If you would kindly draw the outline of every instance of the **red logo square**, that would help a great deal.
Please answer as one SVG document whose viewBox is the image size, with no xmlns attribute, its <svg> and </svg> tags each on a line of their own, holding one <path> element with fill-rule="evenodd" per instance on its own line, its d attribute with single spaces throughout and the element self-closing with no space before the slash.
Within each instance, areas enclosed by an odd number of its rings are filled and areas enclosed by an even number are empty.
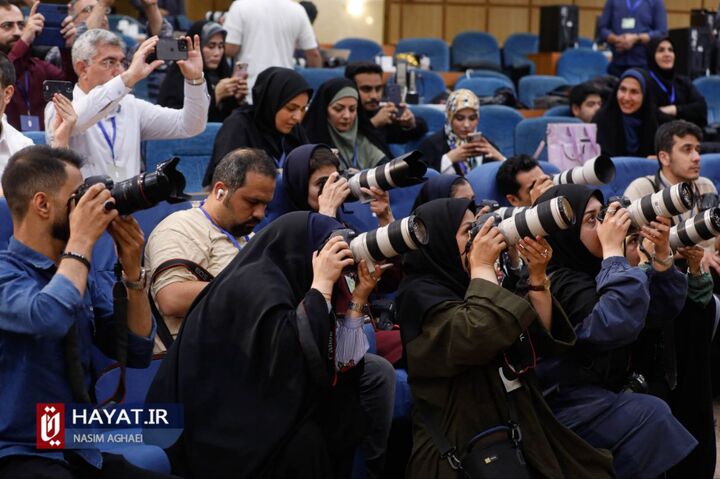
<svg viewBox="0 0 720 479">
<path fill-rule="evenodd" d="M 65 417 L 64 404 L 60 403 L 38 403 L 36 406 L 36 445 L 37 449 L 63 449 L 65 444 Z"/>
</svg>

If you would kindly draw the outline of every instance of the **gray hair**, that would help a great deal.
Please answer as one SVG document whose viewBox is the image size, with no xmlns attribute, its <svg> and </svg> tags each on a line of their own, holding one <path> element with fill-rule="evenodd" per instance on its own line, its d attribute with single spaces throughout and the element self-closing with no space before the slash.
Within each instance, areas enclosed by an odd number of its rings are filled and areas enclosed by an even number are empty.
<svg viewBox="0 0 720 479">
<path fill-rule="evenodd" d="M 120 37 L 111 31 L 103 29 L 90 29 L 77 38 L 74 43 L 72 49 L 72 60 L 73 64 L 82 61 L 87 62 L 97 54 L 97 45 L 104 45 L 115 46 L 121 48 L 124 52 L 126 45 Z"/>
</svg>

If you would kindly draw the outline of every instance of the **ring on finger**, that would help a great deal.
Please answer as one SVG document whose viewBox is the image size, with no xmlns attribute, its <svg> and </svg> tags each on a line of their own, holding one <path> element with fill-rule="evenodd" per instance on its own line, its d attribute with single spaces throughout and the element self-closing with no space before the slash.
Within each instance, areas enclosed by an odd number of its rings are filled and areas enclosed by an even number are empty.
<svg viewBox="0 0 720 479">
<path fill-rule="evenodd" d="M 545 249 L 541 254 L 541 256 L 546 257 L 548 256 L 548 249 Z"/>
</svg>

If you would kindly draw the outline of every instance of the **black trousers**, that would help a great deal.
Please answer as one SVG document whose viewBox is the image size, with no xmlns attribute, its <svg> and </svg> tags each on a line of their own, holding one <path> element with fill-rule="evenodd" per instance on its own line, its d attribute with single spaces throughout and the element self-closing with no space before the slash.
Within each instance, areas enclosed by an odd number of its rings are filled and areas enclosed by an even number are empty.
<svg viewBox="0 0 720 479">
<path fill-rule="evenodd" d="M 96 469 L 74 453 L 66 451 L 65 456 L 67 463 L 39 456 L 29 455 L 8 456 L 0 459 L 0 479 L 136 479 L 180 479 L 175 476 L 155 472 L 140 468 L 130 463 L 121 455 L 103 453 L 103 470 Z"/>
</svg>

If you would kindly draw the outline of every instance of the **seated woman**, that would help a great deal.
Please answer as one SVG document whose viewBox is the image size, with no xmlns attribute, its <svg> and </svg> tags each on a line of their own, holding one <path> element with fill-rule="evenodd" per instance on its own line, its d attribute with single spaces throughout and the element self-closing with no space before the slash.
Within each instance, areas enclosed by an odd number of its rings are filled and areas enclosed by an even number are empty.
<svg viewBox="0 0 720 479">
<path fill-rule="evenodd" d="M 351 465 L 353 453 L 364 429 L 359 411 L 358 376 L 362 370 L 367 341 L 362 331 L 363 316 L 353 310 L 338 327 L 331 302 L 337 300 L 336 283 L 354 262 L 351 251 L 341 237 L 327 238 L 343 225 L 326 216 L 297 211 L 284 216 L 261 231 L 203 291 L 191 309 L 176 340 L 155 377 L 148 395 L 148 402 L 178 402 L 184 405 L 184 433 L 168 451 L 175 471 L 184 477 L 243 478 L 272 477 L 342 477 Z M 364 304 L 378 277 L 369 274 L 363 260 L 360 264 L 359 280 L 350 300 Z M 346 341 L 348 332 L 359 331 L 356 343 Z"/>
<path fill-rule="evenodd" d="M 506 159 L 491 140 L 482 135 L 478 135 L 477 139 L 468 136 L 477 132 L 480 112 L 479 100 L 472 91 L 465 89 L 460 89 L 453 92 L 448 98 L 446 106 L 447 121 L 443 130 L 437 132 L 428 138 L 420 145 L 419 149 L 423 154 L 423 160 L 431 167 L 443 174 L 455 174 L 464 176 L 476 166 L 489 161 L 502 161 Z"/>
<path fill-rule="evenodd" d="M 475 200 L 475 195 L 471 185 L 464 177 L 456 175 L 440 175 L 429 178 L 423 185 L 413 205 L 412 210 L 414 210 L 421 205 L 436 199 L 449 198 L 459 198 Z"/>
<path fill-rule="evenodd" d="M 200 21 L 194 23 L 188 31 L 189 36 L 199 35 L 200 38 L 205 80 L 211 100 L 208 113 L 208 122 L 223 122 L 244 100 L 248 92 L 247 78 L 232 77 L 232 70 L 224 54 L 224 44 L 227 33 L 218 23 L 206 21 Z M 174 108 L 182 108 L 184 101 L 184 79 L 177 64 L 174 63 L 168 67 L 167 74 L 160 88 L 158 99 L 158 105 Z"/>
<path fill-rule="evenodd" d="M 310 141 L 314 143 L 322 143 L 338 150 L 341 172 L 348 169 L 363 170 L 377 166 L 393 158 L 391 153 L 376 134 L 372 125 L 368 119 L 363 108 L 359 106 L 359 94 L 353 81 L 345 78 L 336 78 L 327 81 L 320 86 L 303 121 L 303 125 Z"/>
<path fill-rule="evenodd" d="M 259 74 L 252 90 L 254 105 L 245 105 L 238 108 L 225 120 L 216 137 L 211 158 L 203 180 L 203 186 L 209 186 L 216 164 L 229 152 L 241 147 L 259 148 L 275 159 L 279 168 L 283 166 L 286 156 L 297 146 L 307 143 L 307 137 L 300 123 L 313 91 L 303 77 L 292 69 L 277 67 L 270 67 Z"/>
<path fill-rule="evenodd" d="M 683 119 L 696 124 L 702 128 L 707 124 L 707 105 L 705 99 L 693 84 L 690 78 L 676 73 L 675 68 L 676 57 L 673 44 L 668 36 L 650 40 L 647 46 L 647 56 L 648 72 L 651 79 L 648 90 L 653 97 L 655 103 L 659 109 L 658 119 L 660 124 L 679 119 Z"/>
<path fill-rule="evenodd" d="M 640 234 L 655 244 L 655 260 L 647 271 L 629 265 L 623 254 L 623 243 L 631 222 L 628 212 L 616 202 L 610 204 L 602 224 L 598 220 L 603 198 L 600 192 L 581 185 L 559 185 L 545 192 L 537 201 L 543 201 L 559 196 L 567 197 L 576 215 L 576 222 L 569 229 L 552 234 L 547 238 L 554 251 L 550 266 L 550 289 L 574 326 L 578 338 L 574 350 L 562 358 L 543 358 L 538 365 L 538 376 L 546 394 L 546 399 L 559 421 L 569 427 L 592 445 L 612 451 L 615 470 L 619 478 L 656 478 L 679 462 L 695 448 L 697 442 L 673 416 L 667 404 L 656 397 L 635 392 L 634 363 L 628 351 L 648 324 L 661 324 L 673 319 L 683 307 L 687 291 L 687 280 L 673 265 L 669 250 L 667 220 L 661 220 L 642 227 Z"/>
<path fill-rule="evenodd" d="M 416 403 L 422 404 L 426 412 L 414 415 L 413 449 L 406 477 L 459 477 L 439 451 L 431 437 L 430 428 L 438 430 L 459 452 L 475 436 L 488 429 L 507 424 L 509 417 L 519 427 L 521 436 L 520 447 L 530 472 L 528 477 L 603 478 L 613 476 L 610 457 L 592 448 L 554 418 L 534 380 L 532 359 L 523 362 L 520 357 L 535 357 L 530 348 L 532 337 L 539 355 L 554 354 L 571 345 L 575 339 L 572 329 L 560 309 L 554 307 L 550 293 L 541 285 L 530 293 L 527 301 L 498 286 L 494 263 L 506 244 L 499 230 L 486 221 L 470 245 L 468 232 L 474 219 L 474 207 L 468 199 L 440 199 L 420 206 L 414 213 L 426 223 L 430 243 L 405 257 L 406 275 L 397 298 L 398 310 L 408 366 L 409 381 Z M 545 282 L 545 268 L 552 253 L 541 242 L 526 238 L 521 242 L 530 270 L 530 281 L 536 286 Z M 438 412 L 433 419 L 430 411 Z"/>
<path fill-rule="evenodd" d="M 658 125 L 657 116 L 658 112 L 653 99 L 648 93 L 648 84 L 650 80 L 646 73 L 637 69 L 629 69 L 624 72 L 616 89 L 608 100 L 603 105 L 593 119 L 593 123 L 597 124 L 597 141 L 601 148 L 603 154 L 611 156 L 634 156 L 647 157 L 655 154 L 654 138 Z"/>
</svg>

